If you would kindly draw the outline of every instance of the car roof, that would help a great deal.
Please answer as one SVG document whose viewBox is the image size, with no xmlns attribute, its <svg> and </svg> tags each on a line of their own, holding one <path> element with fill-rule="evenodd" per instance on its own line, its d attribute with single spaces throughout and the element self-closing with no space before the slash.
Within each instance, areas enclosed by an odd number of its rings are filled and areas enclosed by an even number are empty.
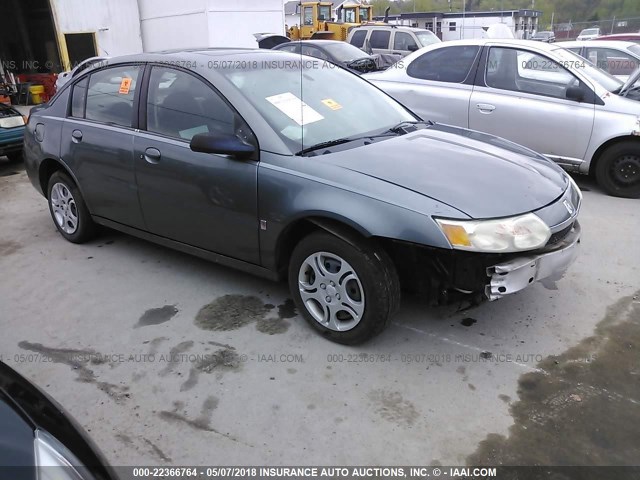
<svg viewBox="0 0 640 480">
<path fill-rule="evenodd" d="M 591 47 L 598 47 L 617 48 L 621 50 L 625 50 L 632 46 L 636 45 L 638 43 L 621 40 L 602 40 L 594 39 L 587 42 L 581 41 L 576 41 L 558 42 L 557 45 L 564 47 L 574 47 L 578 46 Z"/>
<path fill-rule="evenodd" d="M 435 44 L 432 46 L 444 47 L 456 45 L 462 46 L 469 45 L 475 45 L 479 46 L 499 44 L 516 47 L 519 46 L 525 46 L 534 49 L 540 49 L 549 51 L 557 49 L 559 44 L 548 44 L 530 40 L 514 39 L 506 38 L 502 39 L 498 38 L 484 38 L 480 39 L 467 39 L 447 41 Z"/>
<path fill-rule="evenodd" d="M 282 59 L 281 55 L 292 55 L 298 59 L 299 55 L 290 54 L 286 52 L 276 51 L 270 49 L 248 48 L 201 48 L 194 49 L 170 50 L 152 53 L 135 54 L 118 57 L 112 57 L 108 59 L 108 65 L 113 65 L 125 63 L 142 62 L 160 62 L 168 60 L 175 60 L 195 62 L 204 61 L 210 58 L 223 59 L 236 59 L 240 56 L 243 61 L 267 61 L 272 57 L 278 55 L 277 59 Z"/>
<path fill-rule="evenodd" d="M 388 28 L 389 29 L 400 29 L 410 31 L 422 31 L 429 30 L 426 28 L 413 27 L 406 25 L 384 24 L 367 24 L 354 27 L 353 26 L 353 30 L 362 29 L 371 29 L 375 28 L 382 29 Z"/>
<path fill-rule="evenodd" d="M 280 45 L 285 45 L 293 43 L 294 44 L 303 44 L 320 45 L 339 44 L 343 44 L 352 45 L 345 42 L 336 40 L 322 39 L 315 39 L 311 40 L 296 40 L 289 42 L 284 43 Z"/>
<path fill-rule="evenodd" d="M 640 39 L 640 33 L 619 33 L 617 34 L 610 34 L 599 37 L 596 40 L 612 39 L 617 38 L 633 38 Z"/>
</svg>

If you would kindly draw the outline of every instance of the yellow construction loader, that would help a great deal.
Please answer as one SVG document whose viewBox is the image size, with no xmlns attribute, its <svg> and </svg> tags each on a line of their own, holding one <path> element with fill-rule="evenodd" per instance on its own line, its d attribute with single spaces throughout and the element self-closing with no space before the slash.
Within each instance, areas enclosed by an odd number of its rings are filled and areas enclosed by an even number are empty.
<svg viewBox="0 0 640 480">
<path fill-rule="evenodd" d="M 326 39 L 346 41 L 348 33 L 350 28 L 373 22 L 371 5 L 347 4 L 338 8 L 336 12 L 336 18 L 332 18 L 332 2 L 313 1 L 315 2 L 302 2 L 297 6 L 300 14 L 300 26 L 294 26 L 288 29 L 287 36 L 292 40 L 321 39 Z"/>
</svg>

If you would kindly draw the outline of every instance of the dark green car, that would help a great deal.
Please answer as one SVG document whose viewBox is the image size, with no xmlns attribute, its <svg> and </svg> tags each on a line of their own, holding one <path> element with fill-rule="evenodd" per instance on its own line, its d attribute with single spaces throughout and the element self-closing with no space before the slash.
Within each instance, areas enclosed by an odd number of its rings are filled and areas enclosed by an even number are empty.
<svg viewBox="0 0 640 480">
<path fill-rule="evenodd" d="M 208 50 L 139 55 L 113 59 L 69 81 L 49 104 L 32 110 L 25 138 L 25 163 L 31 182 L 47 198 L 54 223 L 63 237 L 78 244 L 93 237 L 96 223 L 275 280 L 287 279 L 296 305 L 312 326 L 331 340 L 347 344 L 359 343 L 382 331 L 399 308 L 401 288 L 421 293 L 437 304 L 463 295 L 493 300 L 522 289 L 543 278 L 560 276 L 574 259 L 581 233 L 577 220 L 582 194 L 570 177 L 548 159 L 515 144 L 487 134 L 423 121 L 389 96 L 355 74 L 320 59 L 269 50 Z"/>
</svg>

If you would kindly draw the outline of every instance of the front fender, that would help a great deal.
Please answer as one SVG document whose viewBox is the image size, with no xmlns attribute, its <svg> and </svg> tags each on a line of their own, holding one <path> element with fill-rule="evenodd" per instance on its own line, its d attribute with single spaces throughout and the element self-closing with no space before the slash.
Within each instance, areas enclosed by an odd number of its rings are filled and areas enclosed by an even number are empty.
<svg viewBox="0 0 640 480">
<path fill-rule="evenodd" d="M 446 249 L 452 248 L 433 219 L 432 215 L 454 218 L 460 218 L 461 212 L 429 198 L 388 183 L 347 170 L 341 171 L 341 182 L 311 175 L 299 169 L 288 168 L 283 165 L 289 162 L 313 161 L 307 158 L 290 157 L 279 165 L 261 163 L 258 174 L 259 204 L 259 214 L 262 226 L 260 232 L 260 245 L 262 265 L 273 270 L 277 265 L 276 252 L 280 237 L 287 228 L 303 219 L 326 219 L 349 227 L 365 237 L 381 237 Z"/>
</svg>

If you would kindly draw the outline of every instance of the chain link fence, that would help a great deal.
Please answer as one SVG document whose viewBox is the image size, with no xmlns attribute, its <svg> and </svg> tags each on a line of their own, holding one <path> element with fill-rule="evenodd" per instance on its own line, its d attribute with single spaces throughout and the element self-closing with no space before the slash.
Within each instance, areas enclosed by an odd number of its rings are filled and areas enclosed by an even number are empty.
<svg viewBox="0 0 640 480">
<path fill-rule="evenodd" d="M 621 33 L 640 33 L 640 17 L 631 17 L 629 18 L 614 18 L 610 19 L 586 22 L 555 23 L 552 28 L 555 34 L 556 40 L 574 40 L 584 29 L 599 28 L 599 35 L 605 35 Z"/>
</svg>

